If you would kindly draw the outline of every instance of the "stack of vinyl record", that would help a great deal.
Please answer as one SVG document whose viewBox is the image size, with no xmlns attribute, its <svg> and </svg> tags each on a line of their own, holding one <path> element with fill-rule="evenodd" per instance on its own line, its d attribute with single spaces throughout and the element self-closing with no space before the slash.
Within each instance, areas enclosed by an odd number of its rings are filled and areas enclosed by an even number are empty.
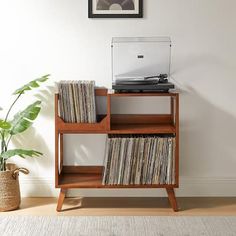
<svg viewBox="0 0 236 236">
<path fill-rule="evenodd" d="M 59 102 L 60 116 L 65 122 L 72 123 L 96 123 L 96 114 L 95 97 L 95 93 L 94 89 L 95 83 L 94 81 L 61 81 L 58 83 L 59 97 Z"/>
<path fill-rule="evenodd" d="M 123 137 L 116 135 L 118 136 L 112 136 L 108 138 L 105 159 L 102 185 L 128 185 L 161 184 L 175 184 L 175 137 L 146 136 L 131 136 Z"/>
</svg>

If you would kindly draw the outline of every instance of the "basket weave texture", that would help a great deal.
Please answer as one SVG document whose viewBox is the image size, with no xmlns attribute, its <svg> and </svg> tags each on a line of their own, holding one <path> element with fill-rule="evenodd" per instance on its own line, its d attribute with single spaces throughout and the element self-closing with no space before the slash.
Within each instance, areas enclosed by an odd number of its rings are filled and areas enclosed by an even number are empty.
<svg viewBox="0 0 236 236">
<path fill-rule="evenodd" d="M 19 168 L 14 164 L 7 164 L 7 170 L 5 171 L 0 171 L 0 211 L 6 211 L 13 210 L 19 208 L 21 200 L 20 192 L 19 179 Z"/>
</svg>

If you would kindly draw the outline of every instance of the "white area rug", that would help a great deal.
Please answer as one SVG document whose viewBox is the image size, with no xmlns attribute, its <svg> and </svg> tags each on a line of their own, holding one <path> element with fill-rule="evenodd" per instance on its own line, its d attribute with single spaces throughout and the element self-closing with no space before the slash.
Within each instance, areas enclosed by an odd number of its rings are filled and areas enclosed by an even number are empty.
<svg viewBox="0 0 236 236">
<path fill-rule="evenodd" d="M 190 235 L 203 236 L 215 235 L 220 236 L 236 236 L 236 217 L 158 217 L 154 216 L 146 217 L 139 216 L 131 217 L 102 217 L 87 216 L 69 217 L 54 217 L 20 216 L 10 216 L 8 217 L 0 217 L 0 235 L 3 236 L 39 236 L 75 236 L 127 236 L 173 236 L 186 236 Z"/>
</svg>

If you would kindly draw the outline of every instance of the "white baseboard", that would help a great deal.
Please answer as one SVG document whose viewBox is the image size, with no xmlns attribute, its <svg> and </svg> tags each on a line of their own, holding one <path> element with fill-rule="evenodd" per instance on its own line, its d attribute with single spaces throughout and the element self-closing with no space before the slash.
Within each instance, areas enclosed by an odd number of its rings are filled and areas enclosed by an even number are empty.
<svg viewBox="0 0 236 236">
<path fill-rule="evenodd" d="M 176 195 L 180 197 L 192 197 L 196 196 L 201 197 L 206 197 L 211 196 L 218 197 L 222 196 L 227 197 L 236 196 L 236 178 L 221 178 L 187 177 L 180 177 L 180 188 L 176 190 Z M 102 189 L 78 189 L 68 191 L 68 196 L 76 196 L 99 197 L 139 197 L 155 197 L 166 196 L 165 190 L 161 189 L 110 189 L 106 190 Z M 55 189 L 53 179 L 35 178 L 25 178 L 20 180 L 21 192 L 22 197 L 57 197 L 59 193 L 59 189 Z"/>
</svg>

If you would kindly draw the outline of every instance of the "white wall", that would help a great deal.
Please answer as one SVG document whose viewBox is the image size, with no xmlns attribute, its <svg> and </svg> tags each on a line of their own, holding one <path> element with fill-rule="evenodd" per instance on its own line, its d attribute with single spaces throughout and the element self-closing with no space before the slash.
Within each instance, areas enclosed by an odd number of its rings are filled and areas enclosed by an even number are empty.
<svg viewBox="0 0 236 236">
<path fill-rule="evenodd" d="M 14 141 L 14 145 L 38 149 L 46 154 L 42 158 L 22 160 L 15 158 L 15 162 L 30 169 L 31 175 L 21 178 L 23 196 L 51 196 L 58 193 L 54 188 L 54 134 L 53 111 L 53 82 L 63 79 L 92 79 L 96 80 L 97 85 L 110 86 L 111 82 L 110 53 L 110 44 L 112 36 L 171 36 L 173 42 L 172 59 L 172 76 L 181 91 L 180 103 L 181 131 L 181 161 L 180 168 L 181 180 L 178 196 L 187 196 L 222 195 L 229 196 L 236 195 L 236 171 L 236 147 L 235 142 L 236 120 L 236 110 L 235 106 L 236 96 L 234 92 L 236 85 L 236 44 L 235 14 L 236 0 L 144 0 L 144 19 L 87 19 L 87 0 L 81 0 L 6 0 L 0 0 L 0 106 L 6 108 L 13 99 L 10 95 L 17 87 L 40 75 L 48 73 L 52 74 L 52 80 L 44 88 L 46 92 L 40 91 L 38 96 L 43 100 L 43 107 L 40 117 L 35 123 L 34 127 L 23 135 L 18 136 Z M 92 137 L 92 142 L 97 144 L 92 150 L 88 149 L 83 156 L 76 149 L 72 151 L 80 156 L 80 161 L 98 162 L 102 163 L 103 136 Z M 163 191 L 151 190 L 128 190 L 110 191 L 86 190 L 79 193 L 86 195 L 136 195 L 153 196 L 163 194 Z M 19 104 L 26 105 L 33 93 L 27 95 Z M 70 136 L 66 141 L 71 148 L 77 145 Z M 88 147 L 88 136 L 84 142 Z M 79 136 L 75 140 L 82 140 Z"/>
</svg>

